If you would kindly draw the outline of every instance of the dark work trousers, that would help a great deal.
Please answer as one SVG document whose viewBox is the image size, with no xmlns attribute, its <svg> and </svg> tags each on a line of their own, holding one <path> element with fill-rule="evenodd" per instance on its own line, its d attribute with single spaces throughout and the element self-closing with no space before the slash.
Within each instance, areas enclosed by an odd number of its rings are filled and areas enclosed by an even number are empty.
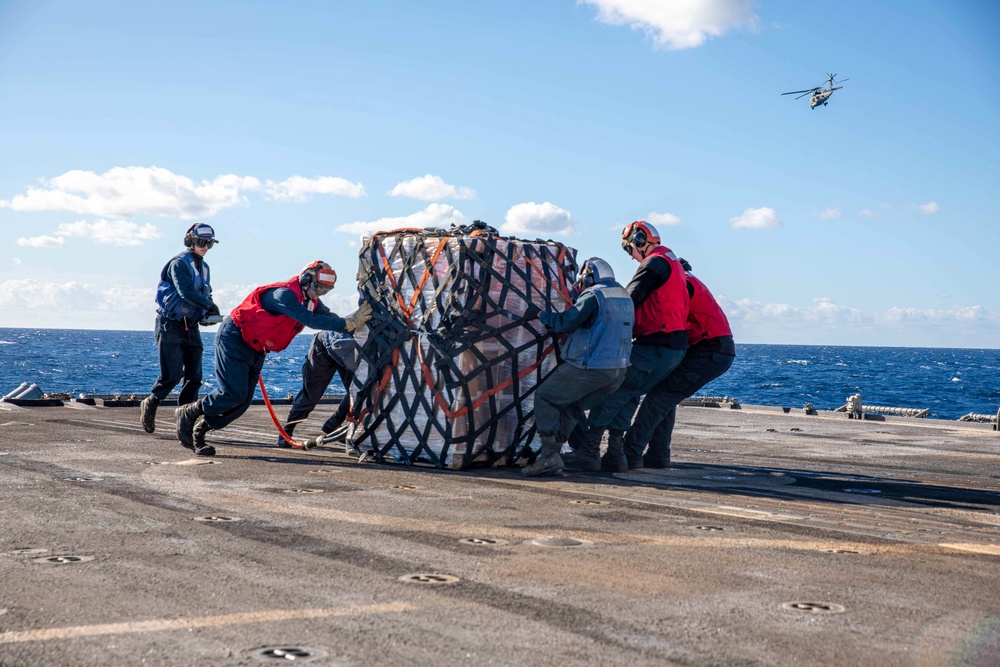
<svg viewBox="0 0 1000 667">
<path fill-rule="evenodd" d="M 322 343 L 320 336 L 314 336 L 305 361 L 302 367 L 302 387 L 296 396 L 285 423 L 297 422 L 306 418 L 316 406 L 329 386 L 335 374 L 339 373 L 345 388 L 348 391 L 354 375 L 334 358 Z M 326 420 L 322 427 L 322 433 L 330 434 L 345 421 L 350 405 L 349 390 L 333 415 Z"/>
<path fill-rule="evenodd" d="M 583 413 L 619 387 L 625 378 L 627 369 L 580 369 L 568 363 L 562 363 L 547 377 L 534 393 L 534 419 L 538 435 L 554 435 L 558 442 L 565 442 L 576 425 L 585 418 Z"/>
<path fill-rule="evenodd" d="M 689 349 L 679 366 L 668 376 L 648 392 L 625 438 L 624 447 L 627 458 L 631 461 L 639 461 L 647 444 L 649 448 L 647 455 L 651 461 L 669 462 L 671 437 L 675 419 L 676 407 L 683 400 L 693 395 L 704 386 L 727 371 L 735 359 L 733 355 L 706 350 L 699 344 Z"/>
<path fill-rule="evenodd" d="M 587 420 L 589 428 L 607 428 L 624 432 L 629 429 L 633 415 L 641 397 L 660 382 L 675 369 L 684 357 L 686 351 L 655 345 L 633 344 L 628 371 L 620 387 L 591 410 Z"/>
<path fill-rule="evenodd" d="M 221 429 L 243 415 L 251 404 L 266 354 L 256 351 L 245 342 L 239 329 L 227 315 L 216 336 L 215 364 L 217 381 L 219 386 L 202 399 L 202 408 L 208 428 L 212 430 Z"/>
<path fill-rule="evenodd" d="M 182 320 L 171 320 L 158 313 L 156 320 L 156 342 L 159 352 L 160 374 L 150 391 L 157 399 L 162 400 L 183 380 L 178 402 L 180 406 L 197 400 L 202 381 L 202 367 L 203 345 L 197 321 L 186 323 Z"/>
</svg>

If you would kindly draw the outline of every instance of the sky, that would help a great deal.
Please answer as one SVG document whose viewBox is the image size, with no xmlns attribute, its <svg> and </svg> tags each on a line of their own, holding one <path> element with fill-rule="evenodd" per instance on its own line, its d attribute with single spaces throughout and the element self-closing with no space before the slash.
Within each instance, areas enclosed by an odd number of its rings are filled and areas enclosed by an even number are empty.
<svg viewBox="0 0 1000 667">
<path fill-rule="evenodd" d="M 332 263 L 340 280 L 325 302 L 342 315 L 355 309 L 359 241 L 363 233 L 398 227 L 446 227 L 479 219 L 520 238 L 550 238 L 608 261 L 625 284 L 638 266 L 620 249 L 621 228 L 637 218 L 654 222 L 667 246 L 689 261 L 723 306 L 739 343 L 1000 348 L 1000 231 L 994 219 L 1000 207 L 1000 5 L 975 0 L 802 2 L 794 0 L 567 0 L 483 2 L 370 0 L 93 2 L 0 0 L 0 327 L 152 330 L 159 270 L 182 249 L 183 232 L 198 220 L 214 226 L 220 243 L 208 253 L 217 303 L 227 312 L 255 286 L 289 278 L 315 258 Z M 823 108 L 781 93 L 826 85 L 828 73 L 844 82 Z"/>
</svg>

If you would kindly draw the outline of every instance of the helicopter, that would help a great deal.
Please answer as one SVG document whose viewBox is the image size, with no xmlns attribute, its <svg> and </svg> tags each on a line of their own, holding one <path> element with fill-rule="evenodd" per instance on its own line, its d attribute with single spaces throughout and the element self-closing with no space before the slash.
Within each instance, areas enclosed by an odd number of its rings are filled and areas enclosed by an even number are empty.
<svg viewBox="0 0 1000 667">
<path fill-rule="evenodd" d="M 827 101 L 834 91 L 842 88 L 843 86 L 834 87 L 833 83 L 842 83 L 849 80 L 835 81 L 836 74 L 828 74 L 828 83 L 829 87 L 825 89 L 821 86 L 805 90 L 793 91 L 781 94 L 783 95 L 796 94 L 801 94 L 796 99 L 803 97 L 811 92 L 811 97 L 809 102 L 811 110 L 820 105 L 828 105 Z"/>
</svg>

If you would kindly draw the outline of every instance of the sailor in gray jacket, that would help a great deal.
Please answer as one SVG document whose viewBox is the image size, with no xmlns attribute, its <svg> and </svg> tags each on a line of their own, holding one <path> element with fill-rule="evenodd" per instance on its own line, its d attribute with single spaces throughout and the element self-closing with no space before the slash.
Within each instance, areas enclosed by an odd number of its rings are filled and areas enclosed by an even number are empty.
<svg viewBox="0 0 1000 667">
<path fill-rule="evenodd" d="M 531 320 L 535 315 L 552 333 L 569 333 L 562 346 L 563 363 L 558 366 L 534 392 L 534 421 L 542 443 L 534 462 L 522 471 L 527 476 L 558 474 L 564 466 L 559 451 L 578 421 L 584 419 L 584 412 L 619 387 L 625 377 L 631 352 L 634 306 L 629 295 L 615 279 L 612 269 L 604 260 L 594 257 L 584 261 L 577 284 L 580 294 L 571 308 L 561 313 L 540 311 L 536 306 L 530 305 L 524 317 Z"/>
</svg>

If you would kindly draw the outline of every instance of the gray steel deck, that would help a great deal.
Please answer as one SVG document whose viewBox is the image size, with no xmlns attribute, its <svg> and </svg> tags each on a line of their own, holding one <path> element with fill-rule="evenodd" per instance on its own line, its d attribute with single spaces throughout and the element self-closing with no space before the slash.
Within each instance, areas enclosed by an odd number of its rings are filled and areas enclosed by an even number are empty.
<svg viewBox="0 0 1000 667">
<path fill-rule="evenodd" d="M 830 412 L 812 416 L 744 406 L 742 410 L 683 407 L 678 412 L 673 469 L 614 475 L 568 474 L 559 478 L 525 479 L 516 468 L 456 472 L 362 463 L 329 449 L 311 453 L 273 448 L 274 430 L 263 408 L 255 407 L 231 427 L 208 436 L 220 453 L 212 460 L 192 458 L 172 437 L 171 410 L 162 410 L 159 430 L 152 437 L 140 431 L 137 408 L 48 407 L 0 411 L 0 665 L 247 665 L 300 663 L 323 665 L 791 665 L 1000 665 L 1000 435 L 987 426 L 902 418 L 858 422 Z M 580 546 L 537 546 L 532 539 L 568 537 Z M 298 429 L 306 436 L 332 408 L 322 405 L 314 422 Z M 412 574 L 427 574 L 431 584 L 400 580 Z M 290 660 L 274 648 L 294 649 Z"/>
</svg>

